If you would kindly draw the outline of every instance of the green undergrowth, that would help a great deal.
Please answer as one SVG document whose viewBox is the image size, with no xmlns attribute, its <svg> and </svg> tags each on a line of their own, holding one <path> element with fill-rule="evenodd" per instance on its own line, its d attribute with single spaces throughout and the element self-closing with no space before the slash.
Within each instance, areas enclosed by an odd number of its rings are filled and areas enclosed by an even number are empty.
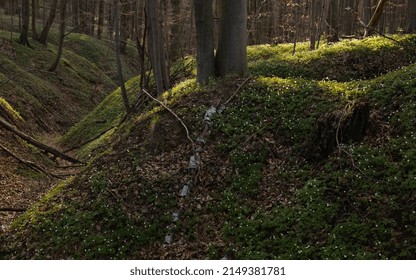
<svg viewBox="0 0 416 280">
<path fill-rule="evenodd" d="M 55 73 L 46 71 L 55 59 L 57 48 L 53 43 L 56 30 L 52 29 L 50 41 L 46 47 L 33 40 L 29 40 L 33 49 L 17 43 L 18 34 L 14 32 L 12 41 L 10 41 L 10 33 L 0 29 L 0 43 L 2 50 L 2 55 L 0 59 L 0 96 L 8 102 L 33 128 L 32 132 L 42 132 L 61 131 L 71 126 L 78 121 L 100 102 L 110 92 L 116 87 L 115 75 L 111 69 L 115 69 L 113 60 L 114 52 L 111 45 L 84 35 L 71 33 L 67 38 L 60 65 Z M 135 68 L 134 59 L 123 59 L 125 67 L 125 76 L 128 78 L 132 76 Z M 129 53 L 134 51 L 129 47 Z"/>
<path fill-rule="evenodd" d="M 125 205 L 121 201 L 116 199 L 116 195 L 111 190 L 111 178 L 107 178 L 105 173 L 99 172 L 90 173 L 78 179 L 66 181 L 57 186 L 39 202 L 15 221 L 11 229 L 19 234 L 33 232 L 34 241 L 30 243 L 22 243 L 18 240 L 5 246 L 0 251 L 0 259 L 5 249 L 16 258 L 47 259 L 64 258 L 71 259 L 122 259 L 133 250 L 162 238 L 163 221 L 158 218 L 153 219 L 150 224 L 148 219 L 138 216 L 133 218 L 131 213 L 127 213 Z M 88 183 L 89 190 L 76 187 Z M 12 249 L 19 247 L 19 250 Z"/>
<path fill-rule="evenodd" d="M 224 134 L 226 141 L 220 145 L 227 153 L 240 155 L 233 165 L 243 170 L 223 192 L 222 212 L 227 213 L 224 219 L 223 233 L 233 245 L 225 251 L 234 258 L 246 259 L 409 259 L 415 255 L 416 212 L 414 208 L 416 201 L 416 168 L 414 157 L 416 152 L 415 113 L 416 66 L 412 65 L 403 69 L 367 82 L 352 84 L 343 84 L 346 88 L 340 91 L 341 84 L 322 82 L 318 84 L 305 81 L 287 86 L 276 78 L 268 79 L 267 87 L 262 78 L 243 92 L 237 104 L 217 120 L 219 132 Z M 370 120 L 369 136 L 361 143 L 341 144 L 340 149 L 327 159 L 317 162 L 303 160 L 305 150 L 297 149 L 313 130 L 314 121 L 321 115 L 343 107 L 350 102 L 370 102 L 374 119 Z M 275 170 L 274 180 L 279 181 L 281 188 L 295 187 L 291 205 L 279 204 L 272 207 L 253 206 L 252 199 L 262 188 L 257 170 L 266 163 L 258 153 L 271 154 L 268 144 L 262 144 L 254 154 L 241 153 L 241 143 L 251 135 L 263 140 L 273 134 L 284 144 L 291 146 L 292 154 Z M 276 86 L 270 86 L 270 81 L 277 81 Z M 252 191 L 246 196 L 248 184 Z M 330 94 L 330 98 L 324 98 L 321 94 Z M 275 118 L 268 126 L 268 118 Z M 285 94 L 294 95 L 286 99 Z"/>
<path fill-rule="evenodd" d="M 322 43 L 317 50 L 309 51 L 309 43 L 298 43 L 295 54 L 292 56 L 293 44 L 283 44 L 274 46 L 268 45 L 250 47 L 248 51 L 249 59 L 249 69 L 252 74 L 265 76 L 292 77 L 301 77 L 309 79 L 327 79 L 341 81 L 346 81 L 366 79 L 370 79 L 397 69 L 402 66 L 410 64 L 415 61 L 416 35 L 391 35 L 392 39 L 380 37 L 372 37 L 361 40 L 343 40 L 339 43 L 331 44 Z"/>
<path fill-rule="evenodd" d="M 106 132 L 109 132 L 118 125 L 125 111 L 120 88 L 118 88 L 106 97 L 97 107 L 74 126 L 61 138 L 60 142 L 63 146 L 72 147 L 76 147 L 95 139 L 101 135 L 105 137 Z M 135 101 L 140 88 L 139 83 L 140 78 L 136 77 L 131 79 L 126 83 L 126 87 L 130 104 L 134 104 Z M 91 149 L 87 149 L 85 148 L 78 154 L 86 156 Z"/>
<path fill-rule="evenodd" d="M 81 147 L 77 153 L 83 159 L 90 157 L 93 151 L 108 142 L 108 140 L 113 133 L 115 128 L 119 123 L 125 113 L 125 109 L 122 101 L 120 88 L 119 88 L 105 98 L 105 100 L 83 119 L 69 130 L 60 140 L 61 144 L 68 147 Z M 183 95 L 189 93 L 195 89 L 195 80 L 191 79 L 180 83 L 162 95 L 161 100 L 167 105 L 172 103 Z M 130 104 L 135 104 L 140 90 L 140 78 L 136 77 L 131 79 L 126 83 L 126 87 L 130 102 Z M 160 110 L 161 106 L 156 106 L 150 114 L 156 113 Z M 143 111 L 145 108 L 141 108 Z"/>
<path fill-rule="evenodd" d="M 276 77 L 255 75 L 234 97 L 221 115 L 215 115 L 207 142 L 200 154 L 204 165 L 199 175 L 200 182 L 191 188 L 190 196 L 184 199 L 178 196 L 183 185 L 189 179 L 188 160 L 192 147 L 177 119 L 155 102 L 151 102 L 145 110 L 133 117 L 119 129 L 113 131 L 111 144 L 104 140 L 105 152 L 95 158 L 81 175 L 61 185 L 15 222 L 9 235 L 0 236 L 0 258 L 65 258 L 86 259 L 160 258 L 159 253 L 167 253 L 166 258 L 293 259 L 412 259 L 416 254 L 416 162 L 416 134 L 414 130 L 416 115 L 416 66 L 412 64 L 373 79 L 339 81 L 301 76 Z M 229 78 L 225 81 L 213 80 L 207 87 L 196 87 L 194 78 L 183 82 L 160 98 L 186 123 L 194 142 L 203 129 L 204 113 L 209 106 L 228 99 L 241 80 Z M 321 158 L 311 158 L 310 140 L 319 132 L 324 139 L 326 133 L 316 129 L 333 116 L 339 126 L 345 116 L 353 113 L 358 104 L 367 104 L 370 110 L 367 129 L 363 138 L 358 141 L 339 142 L 329 154 Z M 64 137 L 68 144 L 81 143 L 115 125 L 120 118 L 123 109 L 119 91 L 115 91 L 91 114 Z M 174 244 L 168 250 L 161 245 L 171 223 L 173 212 L 182 208 L 180 222 L 172 227 Z M 359 43 L 352 42 L 324 48 L 339 48 L 333 56 Z M 366 38 L 373 49 L 383 49 L 385 42 Z M 137 78 L 128 82 L 129 94 L 135 99 Z M 256 55 L 265 58 L 273 54 L 259 51 Z M 323 49 L 320 60 L 329 59 Z M 94 144 L 98 148 L 102 139 Z"/>
</svg>

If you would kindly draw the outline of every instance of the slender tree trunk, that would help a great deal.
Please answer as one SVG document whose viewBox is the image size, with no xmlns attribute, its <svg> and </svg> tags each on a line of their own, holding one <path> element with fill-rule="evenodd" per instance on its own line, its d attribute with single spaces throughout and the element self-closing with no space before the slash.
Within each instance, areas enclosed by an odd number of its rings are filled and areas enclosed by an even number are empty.
<svg viewBox="0 0 416 280">
<path fill-rule="evenodd" d="M 69 0 L 61 0 L 60 7 L 60 20 L 59 35 L 58 50 L 56 58 L 54 62 L 50 68 L 49 69 L 50 72 L 55 72 L 59 64 L 62 54 L 63 50 L 63 46 L 65 34 L 66 24 L 66 9 L 67 1 Z"/>
<path fill-rule="evenodd" d="M 55 18 L 58 1 L 59 0 L 53 0 L 53 1 L 49 15 L 48 19 L 45 24 L 41 33 L 38 41 L 43 44 L 46 44 L 50 28 Z"/>
<path fill-rule="evenodd" d="M 329 0 L 329 5 L 328 18 L 327 23 L 328 21 L 328 33 L 327 31 L 328 36 L 327 38 L 328 42 L 338 42 L 339 40 L 339 31 L 338 12 L 338 8 L 339 8 L 338 4 L 338 0 Z"/>
<path fill-rule="evenodd" d="M 114 0 L 113 2 L 114 14 L 114 20 L 115 42 L 115 46 L 116 60 L 118 76 L 123 102 L 126 112 L 127 113 L 129 113 L 131 109 L 128 98 L 123 76 L 121 60 L 120 55 L 120 1 L 118 0 Z"/>
<path fill-rule="evenodd" d="M 159 22 L 158 3 L 160 1 L 154 0 L 146 0 L 146 9 L 147 17 L 149 21 L 149 42 L 148 44 L 151 61 L 152 66 L 158 94 L 162 93 L 169 88 L 169 79 L 168 70 L 166 66 L 163 38 L 163 33 L 160 26 Z"/>
<path fill-rule="evenodd" d="M 108 36 L 111 41 L 113 39 L 114 27 L 114 8 L 112 3 L 109 3 L 108 13 L 107 18 L 107 22 Z"/>
<path fill-rule="evenodd" d="M 104 25 L 104 0 L 99 0 L 98 13 L 98 21 L 97 38 L 100 39 L 101 39 L 103 29 Z"/>
<path fill-rule="evenodd" d="M 415 33 L 416 31 L 416 0 L 408 0 L 407 15 L 407 21 L 406 32 L 409 33 Z"/>
<path fill-rule="evenodd" d="M 365 30 L 364 37 L 371 35 L 371 34 L 376 27 L 383 13 L 384 6 L 387 1 L 388 0 L 380 0 L 372 17 L 367 25 L 366 32 Z"/>
<path fill-rule="evenodd" d="M 32 0 L 32 38 L 36 40 L 38 39 L 38 36 L 36 28 L 36 24 L 37 8 L 38 7 L 36 2 L 37 2 L 36 0 Z"/>
<path fill-rule="evenodd" d="M 171 27 L 170 41 L 169 50 L 170 60 L 173 61 L 177 59 L 181 56 L 181 23 L 182 19 L 181 14 L 181 0 L 170 0 L 171 6 L 172 6 L 171 13 L 172 22 Z M 212 4 L 212 0 L 208 1 L 205 2 L 211 2 Z"/>
<path fill-rule="evenodd" d="M 20 37 L 20 42 L 22 45 L 26 45 L 30 47 L 31 47 L 28 39 L 28 35 L 30 16 L 30 9 L 29 0 L 22 0 L 22 29 Z"/>
<path fill-rule="evenodd" d="M 216 70 L 217 74 L 222 77 L 230 74 L 245 75 L 247 72 L 247 0 L 221 0 L 220 33 L 218 47 L 215 59 Z"/>
<path fill-rule="evenodd" d="M 79 24 L 79 0 L 71 0 L 72 8 L 72 20 L 73 26 L 77 27 Z"/>
<path fill-rule="evenodd" d="M 119 40 L 120 45 L 120 49 L 121 53 L 126 54 L 127 54 L 127 43 L 128 37 L 129 31 L 128 33 L 129 23 L 129 9 L 128 0 L 121 0 L 121 4 L 122 4 L 120 12 L 121 12 L 120 19 L 120 25 L 121 23 L 120 32 L 120 42 Z"/>
<path fill-rule="evenodd" d="M 318 24 L 317 9 L 319 5 L 318 4 L 318 0 L 309 0 L 311 1 L 310 10 L 310 50 L 314 50 L 316 47 L 316 42 L 318 26 L 317 27 Z"/>
<path fill-rule="evenodd" d="M 363 0 L 363 21 L 364 23 L 368 23 L 370 21 L 372 14 L 372 0 Z"/>
<path fill-rule="evenodd" d="M 209 78 L 215 76 L 214 49 L 214 29 L 213 8 L 213 4 L 212 0 L 194 0 L 195 18 L 196 26 L 197 48 L 197 79 L 198 83 L 203 84 L 207 82 Z"/>
</svg>

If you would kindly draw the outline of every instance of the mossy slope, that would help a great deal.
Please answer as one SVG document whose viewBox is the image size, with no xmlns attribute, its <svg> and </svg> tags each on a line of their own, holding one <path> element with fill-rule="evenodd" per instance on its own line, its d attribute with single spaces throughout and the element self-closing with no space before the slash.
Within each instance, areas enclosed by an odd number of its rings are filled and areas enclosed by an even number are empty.
<svg viewBox="0 0 416 280">
<path fill-rule="evenodd" d="M 81 176 L 58 188 L 54 195 L 46 199 L 16 221 L 11 232 L 1 238 L 0 257 L 5 258 L 188 258 L 288 259 L 410 259 L 416 255 L 416 222 L 415 158 L 416 136 L 414 131 L 416 106 L 416 65 L 412 64 L 399 70 L 366 81 L 336 82 L 294 77 L 289 78 L 254 76 L 233 99 L 221 115 L 217 115 L 201 155 L 203 167 L 198 175 L 199 181 L 191 190 L 189 198 L 183 199 L 178 196 L 184 182 L 189 181 L 188 160 L 193 149 L 181 125 L 172 115 L 158 107 L 138 116 L 115 132 L 110 149 L 94 161 Z M 210 106 L 224 103 L 242 81 L 230 78 L 224 81 L 216 81 L 204 88 L 198 88 L 191 82 L 171 94 L 181 96 L 166 102 L 188 126 L 191 138 L 196 139 L 203 130 L 204 111 Z M 330 154 L 322 158 L 309 157 L 309 143 L 321 121 L 333 118 L 339 123 L 356 108 L 357 104 L 367 104 L 370 109 L 367 129 L 361 140 L 338 142 Z M 172 212 L 182 208 L 180 219 L 173 228 L 174 244 L 161 246 L 168 227 L 172 227 Z"/>
<path fill-rule="evenodd" d="M 46 47 L 32 40 L 33 50 L 18 43 L 14 40 L 10 41 L 10 33 L 0 30 L 0 38 L 2 54 L 0 58 L 0 96 L 13 106 L 31 127 L 32 131 L 47 132 L 63 131 L 72 125 L 93 108 L 110 92 L 116 87 L 115 76 L 113 72 L 105 69 L 113 69 L 113 61 L 107 58 L 113 56 L 113 51 L 111 45 L 79 34 L 70 34 L 66 39 L 66 44 L 60 65 L 55 74 L 46 71 L 56 57 L 56 46 L 50 42 Z M 125 63 L 127 71 L 126 77 L 132 77 L 134 63 Z M 52 43 L 54 34 L 52 30 L 51 41 Z M 18 38 L 18 34 L 14 34 L 14 38 Z M 92 57 L 91 53 L 97 55 Z"/>
</svg>

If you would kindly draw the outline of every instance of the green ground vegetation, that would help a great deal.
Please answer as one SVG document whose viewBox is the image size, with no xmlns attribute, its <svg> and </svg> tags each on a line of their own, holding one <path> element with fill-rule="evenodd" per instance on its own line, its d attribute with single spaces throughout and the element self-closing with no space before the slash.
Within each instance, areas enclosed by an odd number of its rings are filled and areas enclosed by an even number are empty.
<svg viewBox="0 0 416 280">
<path fill-rule="evenodd" d="M 253 76 L 235 96 L 221 115 L 216 115 L 202 158 L 205 166 L 200 175 L 201 182 L 191 191 L 190 197 L 184 200 L 176 196 L 188 173 L 186 165 L 191 147 L 178 122 L 172 115 L 155 103 L 151 103 L 143 115 L 138 114 L 113 133 L 115 137 L 106 143 L 106 152 L 96 157 L 81 175 L 55 188 L 53 192 L 17 220 L 9 233 L 0 237 L 0 258 L 67 258 L 94 259 L 157 258 L 163 252 L 167 258 L 188 258 L 275 259 L 412 259 L 416 254 L 416 192 L 415 175 L 416 135 L 414 130 L 416 117 L 416 67 L 408 50 L 415 47 L 413 36 L 397 36 L 397 40 L 407 47 L 384 38 L 371 38 L 361 41 L 346 41 L 311 52 L 301 43 L 295 56 L 290 55 L 290 45 L 250 47 L 250 70 Z M 230 96 L 242 80 L 228 78 L 224 80 L 213 80 L 207 87 L 196 87 L 194 79 L 180 84 L 164 96 L 166 102 L 188 126 L 194 141 L 203 127 L 204 112 L 211 104 L 220 104 Z M 365 132 L 359 140 L 340 138 L 339 128 L 361 103 L 369 110 Z M 91 129 L 93 136 L 106 127 L 111 127 L 119 117 L 119 113 L 111 114 L 114 100 L 110 97 L 78 127 L 92 126 L 103 116 L 108 116 L 107 122 Z M 174 229 L 174 240 L 180 240 L 166 249 L 160 245 L 171 224 L 171 214 L 181 206 L 185 209 Z M 320 157 L 311 156 L 318 133 L 322 141 L 330 137 L 337 141 L 330 151 Z M 76 126 L 66 137 L 75 140 L 81 133 Z M 401 58 L 394 69 L 388 54 Z M 134 79 L 129 87 L 134 88 Z"/>
</svg>

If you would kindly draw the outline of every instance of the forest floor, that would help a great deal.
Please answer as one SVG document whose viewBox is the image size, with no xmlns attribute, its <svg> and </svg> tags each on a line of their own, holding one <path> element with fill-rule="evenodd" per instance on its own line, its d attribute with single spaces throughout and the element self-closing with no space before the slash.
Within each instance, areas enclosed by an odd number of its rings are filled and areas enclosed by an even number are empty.
<svg viewBox="0 0 416 280">
<path fill-rule="evenodd" d="M 44 46 L 36 42 L 31 42 L 33 49 L 20 45 L 14 38 L 18 38 L 18 34 L 0 29 L 0 117 L 12 124 L 18 129 L 52 147 L 59 148 L 58 138 L 84 115 L 98 105 L 107 94 L 116 87 L 115 80 L 113 50 L 108 44 L 89 37 L 77 34 L 73 34 L 67 37 L 65 50 L 61 64 L 56 73 L 50 73 L 45 69 L 53 61 L 56 51 L 56 30 L 52 29 L 48 45 Z M 58 177 L 66 178 L 68 174 L 75 174 L 77 169 L 68 168 L 68 163 L 53 158 L 23 141 L 15 135 L 1 128 L 0 133 L 0 145 L 6 149 L 0 148 L 0 209 L 0 231 L 4 231 L 19 214 L 21 209 L 27 209 L 47 193 L 59 181 Z M 133 76 L 137 64 L 124 58 L 123 63 L 127 78 Z M 37 166 L 44 171 L 36 170 Z M 99 57 L 106 57 L 105 61 Z M 130 55 L 133 50 L 129 48 Z M 23 163 L 22 160 L 30 163 Z"/>
<path fill-rule="evenodd" d="M 416 93 L 415 36 L 395 36 L 395 41 L 376 37 L 363 40 L 348 40 L 310 52 L 306 43 L 299 45 L 297 55 L 291 56 L 292 45 L 249 47 L 250 77 L 215 80 L 205 87 L 197 86 L 194 78 L 185 79 L 159 98 L 160 102 L 152 102 L 138 111 L 127 121 L 119 125 L 123 112 L 118 89 L 110 94 L 89 114 L 69 130 L 58 142 L 65 148 L 81 147 L 74 151 L 77 157 L 88 162 L 79 174 L 59 183 L 28 210 L 17 218 L 6 232 L 0 236 L 0 258 L 9 259 L 349 259 L 407 259 L 416 255 L 415 238 L 416 234 L 415 147 Z M 127 84 L 130 96 L 134 99 L 139 80 L 133 77 Z"/>
</svg>

